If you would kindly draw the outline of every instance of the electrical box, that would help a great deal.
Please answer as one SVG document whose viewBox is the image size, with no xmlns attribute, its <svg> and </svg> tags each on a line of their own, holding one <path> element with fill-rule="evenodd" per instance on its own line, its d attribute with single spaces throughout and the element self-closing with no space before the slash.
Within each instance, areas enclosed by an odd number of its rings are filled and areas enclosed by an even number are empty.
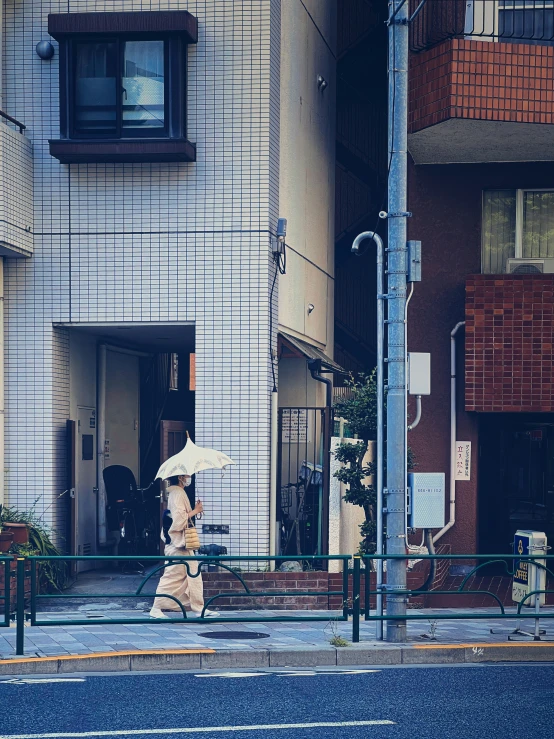
<svg viewBox="0 0 554 739">
<path fill-rule="evenodd" d="M 410 352 L 408 355 L 408 392 L 412 395 L 431 395 L 431 355 L 428 353 L 422 353 Z"/>
<path fill-rule="evenodd" d="M 409 473 L 408 478 L 408 523 L 411 528 L 423 529 L 442 528 L 445 524 L 445 473 Z"/>
<path fill-rule="evenodd" d="M 408 254 L 408 261 L 407 282 L 418 282 L 422 280 L 421 261 L 421 241 L 412 240 L 407 242 Z"/>
<path fill-rule="evenodd" d="M 528 560 L 524 561 L 514 559 L 512 597 L 513 601 L 520 602 L 529 592 L 546 589 L 546 570 L 536 567 L 534 563 Z M 548 550 L 546 533 L 530 530 L 517 530 L 514 537 L 514 555 L 525 556 L 546 554 Z M 524 601 L 524 606 L 532 607 L 536 605 L 535 600 L 537 596 L 532 596 Z M 539 597 L 539 606 L 545 605 L 545 596 L 543 592 Z M 540 559 L 535 561 L 546 568 L 546 560 Z"/>
</svg>

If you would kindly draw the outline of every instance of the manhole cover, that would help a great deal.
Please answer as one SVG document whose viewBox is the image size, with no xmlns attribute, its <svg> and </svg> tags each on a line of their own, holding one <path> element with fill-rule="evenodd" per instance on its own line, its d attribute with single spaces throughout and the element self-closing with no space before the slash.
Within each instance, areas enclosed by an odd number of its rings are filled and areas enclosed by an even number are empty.
<svg viewBox="0 0 554 739">
<path fill-rule="evenodd" d="M 198 635 L 205 638 L 216 639 L 231 639 L 250 640 L 268 638 L 270 635 L 266 633 L 243 631 L 219 631 L 215 632 L 207 632 Z"/>
</svg>

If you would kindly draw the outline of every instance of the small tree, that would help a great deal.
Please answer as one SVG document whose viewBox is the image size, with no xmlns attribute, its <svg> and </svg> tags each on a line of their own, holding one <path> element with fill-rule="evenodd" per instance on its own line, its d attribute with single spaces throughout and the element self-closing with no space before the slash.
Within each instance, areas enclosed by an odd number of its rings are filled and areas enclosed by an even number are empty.
<svg viewBox="0 0 554 739">
<path fill-rule="evenodd" d="M 373 484 L 365 484 L 364 480 L 376 474 L 376 463 L 372 462 L 363 464 L 369 442 L 377 439 L 377 395 L 376 370 L 368 375 L 360 374 L 356 380 L 352 375 L 348 383 L 353 392 L 350 397 L 335 404 L 335 416 L 344 419 L 348 424 L 350 432 L 359 439 L 356 443 L 340 443 L 335 452 L 335 458 L 344 465 L 333 475 L 342 482 L 347 485 L 348 489 L 344 497 L 345 501 L 364 508 L 365 520 L 360 526 L 362 538 L 360 545 L 360 553 L 371 554 L 376 551 L 376 489 Z M 411 449 L 408 449 L 408 469 L 412 469 L 414 465 Z"/>
</svg>

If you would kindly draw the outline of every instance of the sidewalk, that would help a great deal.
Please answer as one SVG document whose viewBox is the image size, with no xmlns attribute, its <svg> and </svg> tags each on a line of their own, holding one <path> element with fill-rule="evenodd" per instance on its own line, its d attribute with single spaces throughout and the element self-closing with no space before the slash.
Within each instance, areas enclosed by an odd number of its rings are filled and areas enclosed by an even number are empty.
<svg viewBox="0 0 554 739">
<path fill-rule="evenodd" d="M 516 619 L 498 620 L 494 609 L 478 609 L 482 612 L 490 612 L 491 619 L 476 621 L 433 621 L 434 614 L 453 612 L 452 609 L 409 611 L 425 615 L 425 620 L 408 622 L 408 641 L 401 646 L 375 640 L 375 622 L 360 621 L 360 643 L 352 645 L 352 622 L 336 622 L 337 612 L 302 611 L 301 615 L 326 616 L 325 622 L 225 623 L 231 617 L 289 617 L 296 612 L 261 611 L 223 612 L 220 621 L 210 619 L 204 624 L 165 624 L 158 622 L 124 625 L 101 624 L 101 618 L 136 618 L 147 613 L 142 603 L 132 610 L 87 604 L 75 611 L 62 614 L 68 619 L 91 617 L 91 625 L 29 627 L 25 628 L 25 657 L 15 658 L 15 628 L 0 630 L 0 674 L 42 673 L 97 670 L 233 668 L 333 665 L 472 662 L 479 661 L 554 661 L 554 619 L 544 619 L 540 624 L 547 632 L 539 643 L 523 636 L 521 642 L 508 641 L 507 635 L 517 627 Z M 350 642 L 346 647 L 334 647 L 329 642 L 335 633 Z M 61 620 L 60 613 L 41 613 L 41 618 Z M 532 631 L 533 621 L 527 617 L 522 623 L 526 630 Z M 215 631 L 223 638 L 212 636 Z"/>
</svg>

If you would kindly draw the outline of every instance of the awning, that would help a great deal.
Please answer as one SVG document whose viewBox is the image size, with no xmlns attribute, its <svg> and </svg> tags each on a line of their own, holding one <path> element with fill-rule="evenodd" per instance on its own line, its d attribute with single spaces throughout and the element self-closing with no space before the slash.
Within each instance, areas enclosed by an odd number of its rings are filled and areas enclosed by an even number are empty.
<svg viewBox="0 0 554 739">
<path fill-rule="evenodd" d="M 280 346 L 289 352 L 284 354 L 280 349 L 279 356 L 304 357 L 309 360 L 317 360 L 321 362 L 322 369 L 343 374 L 348 374 L 343 368 L 327 356 L 324 352 L 302 340 L 292 336 L 280 330 L 279 335 Z"/>
</svg>

